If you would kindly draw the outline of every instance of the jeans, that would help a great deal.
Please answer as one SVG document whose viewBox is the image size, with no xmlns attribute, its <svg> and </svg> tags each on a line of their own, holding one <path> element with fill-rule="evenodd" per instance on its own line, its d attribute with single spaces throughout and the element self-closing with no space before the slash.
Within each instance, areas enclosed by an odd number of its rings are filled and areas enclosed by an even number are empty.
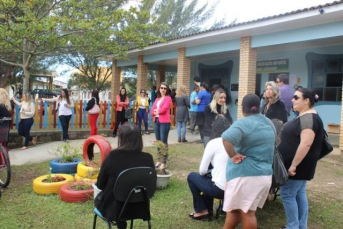
<svg viewBox="0 0 343 229">
<path fill-rule="evenodd" d="M 170 123 L 160 123 L 158 119 L 159 118 L 156 118 L 154 127 L 155 135 L 156 140 L 160 140 L 161 141 L 167 145 L 168 145 L 168 136 L 170 128 Z M 165 164 L 167 160 L 167 156 L 166 155 L 163 159 L 163 163 Z"/>
<path fill-rule="evenodd" d="M 143 119 L 145 127 L 145 131 L 148 132 L 148 127 L 147 116 L 146 109 L 144 108 L 139 108 L 138 112 L 137 110 L 137 115 L 139 123 L 138 125 L 140 130 L 141 130 L 142 119 Z"/>
<path fill-rule="evenodd" d="M 177 130 L 178 138 L 180 138 L 185 139 L 186 135 L 186 123 L 185 121 L 181 122 L 178 121 L 177 124 Z"/>
<path fill-rule="evenodd" d="M 307 180 L 289 180 L 286 184 L 280 187 L 280 196 L 285 210 L 287 221 L 287 229 L 307 229 L 308 211 L 308 202 L 306 192 L 306 188 Z"/>
<path fill-rule="evenodd" d="M 203 136 L 203 143 L 205 149 L 207 144 L 210 140 L 210 136 Z"/>
<path fill-rule="evenodd" d="M 69 126 L 69 123 L 72 115 L 60 115 L 59 117 L 60 123 L 61 121 L 63 136 L 63 140 L 69 140 L 68 130 Z"/>
<path fill-rule="evenodd" d="M 196 116 L 197 114 L 196 113 L 198 112 L 194 111 L 190 111 L 190 130 L 192 133 L 195 129 L 196 121 Z"/>
<path fill-rule="evenodd" d="M 28 146 L 30 141 L 32 141 L 32 137 L 30 135 L 30 130 L 34 122 L 33 118 L 28 118 L 26 119 L 21 119 L 20 124 L 19 122 L 18 133 L 19 135 L 25 137 L 25 141 L 24 146 Z"/>
<path fill-rule="evenodd" d="M 223 199 L 224 197 L 224 191 L 219 188 L 212 182 L 211 178 L 204 176 L 194 172 L 191 172 L 188 176 L 187 178 L 188 184 L 193 196 L 193 203 L 194 209 L 196 212 L 200 212 L 204 210 L 208 210 L 209 212 L 213 212 L 213 198 Z M 203 193 L 201 196 L 201 192 Z"/>
<path fill-rule="evenodd" d="M 95 135 L 97 135 L 97 121 L 99 114 L 89 114 L 90 126 L 91 129 L 90 136 Z"/>
</svg>

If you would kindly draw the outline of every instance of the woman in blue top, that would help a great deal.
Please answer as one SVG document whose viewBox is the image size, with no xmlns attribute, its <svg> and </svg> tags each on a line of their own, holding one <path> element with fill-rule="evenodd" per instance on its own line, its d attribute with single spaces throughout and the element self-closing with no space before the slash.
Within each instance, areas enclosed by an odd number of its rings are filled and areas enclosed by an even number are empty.
<svg viewBox="0 0 343 229">
<path fill-rule="evenodd" d="M 205 116 L 204 114 L 205 108 L 211 101 L 211 93 L 209 92 L 209 88 L 207 84 L 204 82 L 203 81 L 200 85 L 200 92 L 199 92 L 197 97 L 196 97 L 195 101 L 198 106 L 197 108 L 196 123 L 198 126 L 199 131 L 200 133 L 202 143 L 203 141 L 203 132 L 205 121 Z"/>
<path fill-rule="evenodd" d="M 223 142 L 225 149 L 229 156 L 229 158 L 226 169 L 226 175 L 227 183 L 225 193 L 223 210 L 227 212 L 224 228 L 235 228 L 241 222 L 243 228 L 247 228 L 252 229 L 257 228 L 257 223 L 255 215 L 257 207 L 262 208 L 268 195 L 272 180 L 272 167 L 275 138 L 275 129 L 271 121 L 267 118 L 260 114 L 259 110 L 260 98 L 254 94 L 248 94 L 243 98 L 242 105 L 242 110 L 244 118 L 240 119 L 233 123 L 231 127 L 222 134 Z"/>
</svg>

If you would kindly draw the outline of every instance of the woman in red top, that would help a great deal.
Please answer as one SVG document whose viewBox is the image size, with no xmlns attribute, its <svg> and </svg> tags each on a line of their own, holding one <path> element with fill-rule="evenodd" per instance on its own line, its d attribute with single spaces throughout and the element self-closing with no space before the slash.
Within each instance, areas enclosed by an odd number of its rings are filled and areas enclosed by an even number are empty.
<svg viewBox="0 0 343 229">
<path fill-rule="evenodd" d="M 157 97 L 154 103 L 150 112 L 153 117 L 154 123 L 154 128 L 156 140 L 159 140 L 168 145 L 168 136 L 170 128 L 170 110 L 172 102 L 172 100 L 170 96 L 169 95 L 169 89 L 168 85 L 164 82 L 162 82 L 159 89 L 157 93 Z M 156 167 L 164 168 L 167 160 L 167 157 L 159 157 L 159 161 L 156 163 Z"/>
<path fill-rule="evenodd" d="M 119 95 L 116 96 L 116 111 L 117 113 L 116 118 L 116 122 L 115 127 L 113 133 L 113 137 L 116 137 L 117 131 L 119 124 L 123 125 L 124 123 L 128 121 L 125 117 L 125 110 L 129 109 L 129 100 L 126 94 L 126 89 L 121 87 Z"/>
</svg>

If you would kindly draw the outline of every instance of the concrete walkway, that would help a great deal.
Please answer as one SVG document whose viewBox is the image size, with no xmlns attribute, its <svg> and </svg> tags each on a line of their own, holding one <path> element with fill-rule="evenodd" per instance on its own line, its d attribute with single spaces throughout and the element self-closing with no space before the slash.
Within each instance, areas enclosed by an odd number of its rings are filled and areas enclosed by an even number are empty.
<svg viewBox="0 0 343 229">
<path fill-rule="evenodd" d="M 59 145 L 63 143 L 62 141 L 54 141 L 49 143 L 37 144 L 35 147 L 31 146 L 25 150 L 21 150 L 20 148 L 16 149 L 11 149 L 9 152 L 10 157 L 11 165 L 19 165 L 46 161 L 58 158 L 58 155 L 55 155 L 56 149 Z M 169 133 L 168 144 L 183 144 L 178 142 L 177 133 L 177 129 L 171 129 Z M 146 147 L 151 146 L 155 138 L 155 134 L 151 133 L 150 135 L 142 135 L 145 148 Z M 195 142 L 201 139 L 199 134 L 193 135 L 187 131 L 186 135 L 186 139 L 190 142 Z M 111 137 L 106 137 L 111 144 L 112 148 L 116 148 L 118 143 L 118 137 L 115 138 Z M 71 145 L 78 146 L 82 147 L 85 139 L 80 139 L 76 140 L 70 140 Z M 94 152 L 100 152 L 97 146 L 94 146 Z"/>
</svg>

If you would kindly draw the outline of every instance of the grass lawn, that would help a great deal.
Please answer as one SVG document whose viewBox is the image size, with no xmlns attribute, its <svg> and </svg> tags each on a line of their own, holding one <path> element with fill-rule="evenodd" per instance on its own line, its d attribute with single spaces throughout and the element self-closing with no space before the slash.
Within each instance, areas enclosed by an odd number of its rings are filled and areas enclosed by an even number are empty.
<svg viewBox="0 0 343 229">
<path fill-rule="evenodd" d="M 37 195 L 32 190 L 32 182 L 34 178 L 46 174 L 49 170 L 49 162 L 17 166 L 12 166 L 12 180 L 10 186 L 4 190 L 0 203 L 0 228 L 88 228 L 92 228 L 93 216 L 93 200 L 80 204 L 74 204 L 62 202 L 57 195 Z M 187 215 L 193 211 L 192 202 L 192 197 L 187 184 L 186 178 L 190 171 L 198 171 L 203 149 L 202 144 L 189 143 L 172 146 L 180 153 L 169 169 L 174 173 L 167 189 L 157 191 L 151 201 L 152 227 L 157 228 L 207 229 L 212 228 L 223 228 L 225 216 L 223 215 L 209 222 L 194 222 Z M 342 156 L 331 155 L 318 163 L 315 179 L 308 184 L 308 193 L 310 209 L 309 216 L 309 229 L 330 228 L 343 228 L 343 209 L 342 205 L 343 197 L 343 160 Z M 258 228 L 278 228 L 285 224 L 285 217 L 281 201 L 278 197 L 276 201 L 268 201 L 263 208 L 257 211 Z M 134 228 L 147 228 L 147 223 L 136 219 Z M 98 218 L 98 228 L 106 228 L 105 223 Z M 146 152 L 153 152 L 155 148 L 145 148 Z"/>
</svg>

